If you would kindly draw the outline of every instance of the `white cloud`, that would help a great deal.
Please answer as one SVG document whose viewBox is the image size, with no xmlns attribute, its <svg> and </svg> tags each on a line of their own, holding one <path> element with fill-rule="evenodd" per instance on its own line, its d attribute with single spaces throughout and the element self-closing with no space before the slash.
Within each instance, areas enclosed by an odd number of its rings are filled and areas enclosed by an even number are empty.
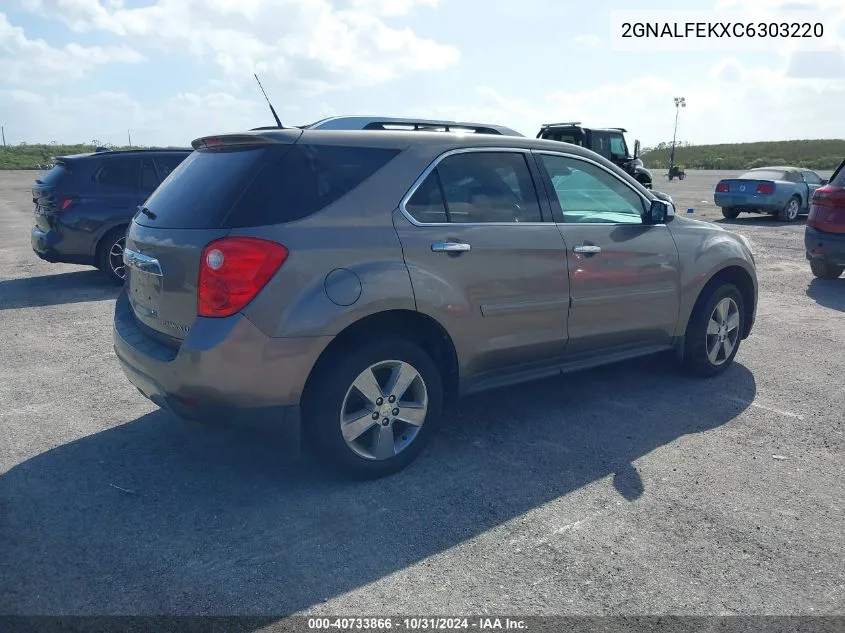
<svg viewBox="0 0 845 633">
<path fill-rule="evenodd" d="M 678 134 L 680 139 L 699 144 L 752 141 L 770 139 L 829 138 L 842 135 L 842 128 L 836 124 L 841 118 L 841 105 L 845 100 L 845 81 L 838 79 L 809 81 L 787 77 L 775 71 L 747 66 L 735 58 L 726 58 L 713 65 L 708 75 L 684 80 L 655 75 L 638 77 L 589 89 L 559 90 L 538 99 L 525 100 L 510 97 L 500 89 L 482 87 L 477 90 L 473 104 L 467 108 L 458 103 L 406 111 L 405 115 L 471 119 L 479 122 L 502 123 L 533 137 L 543 123 L 562 120 L 581 121 L 586 125 L 625 127 L 646 146 L 672 139 L 675 111 L 673 96 L 685 96 L 688 106 L 681 111 Z"/>
<path fill-rule="evenodd" d="M 390 16 L 406 15 L 418 6 L 426 8 L 435 8 L 440 4 L 440 0 L 348 0 L 350 7 L 379 15 Z"/>
<path fill-rule="evenodd" d="M 127 130 L 131 131 L 133 145 L 165 145 L 188 146 L 195 138 L 217 133 L 237 132 L 264 125 L 273 125 L 272 115 L 264 102 L 255 98 L 245 99 L 223 91 L 181 92 L 151 105 L 144 104 L 126 93 L 103 91 L 77 96 L 69 96 L 63 92 L 43 93 L 24 90 L 0 90 L 0 118 L 4 123 L 7 140 L 11 143 L 88 142 L 95 139 L 102 143 L 121 145 L 127 142 Z M 318 102 L 311 105 L 304 114 L 298 106 L 276 103 L 277 112 L 285 124 L 305 124 L 321 118 L 338 114 L 329 104 Z"/>
<path fill-rule="evenodd" d="M 133 9 L 106 7 L 97 0 L 26 0 L 30 8 L 44 15 L 63 20 L 71 29 L 81 32 L 107 31 L 170 54 L 185 53 L 212 59 L 229 77 L 244 80 L 255 70 L 263 73 L 268 83 L 279 82 L 286 87 L 314 92 L 374 85 L 388 81 L 408 72 L 445 69 L 458 63 L 461 55 L 456 47 L 418 36 L 409 28 L 395 28 L 382 21 L 384 15 L 403 15 L 416 5 L 435 6 L 437 0 L 349 0 L 344 9 L 329 0 L 159 0 L 153 5 Z"/>
<path fill-rule="evenodd" d="M 125 46 L 116 47 L 84 46 L 72 42 L 61 48 L 53 47 L 42 39 L 29 40 L 23 29 L 11 24 L 4 13 L 0 13 L 0 79 L 12 83 L 36 82 L 41 83 L 73 80 L 81 77 L 97 66 L 113 62 L 130 63 L 141 62 L 144 58 L 139 52 Z"/>
<path fill-rule="evenodd" d="M 574 38 L 575 43 L 578 44 L 589 47 L 598 47 L 601 43 L 601 38 L 595 35 L 591 34 L 587 34 L 585 35 L 579 35 Z"/>
</svg>

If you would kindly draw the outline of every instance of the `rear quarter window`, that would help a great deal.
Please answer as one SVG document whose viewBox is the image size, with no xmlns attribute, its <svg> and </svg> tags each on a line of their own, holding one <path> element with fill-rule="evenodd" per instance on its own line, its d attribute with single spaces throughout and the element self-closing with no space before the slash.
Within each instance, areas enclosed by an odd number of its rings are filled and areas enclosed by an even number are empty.
<svg viewBox="0 0 845 633">
<path fill-rule="evenodd" d="M 296 144 L 282 156 L 273 163 L 264 167 L 226 218 L 225 227 L 232 228 L 267 225 L 288 222 L 309 216 L 332 204 L 364 182 L 401 152 L 396 149 L 369 147 L 304 144 Z"/>
<path fill-rule="evenodd" d="M 56 163 L 52 168 L 44 172 L 37 180 L 41 184 L 53 187 L 57 186 L 60 182 L 69 180 L 71 172 L 64 164 Z"/>
<path fill-rule="evenodd" d="M 96 171 L 94 175 L 94 181 L 99 184 L 112 187 L 116 187 L 134 190 L 138 186 L 140 167 L 140 159 L 136 157 L 132 158 L 111 158 L 104 161 Z"/>
</svg>

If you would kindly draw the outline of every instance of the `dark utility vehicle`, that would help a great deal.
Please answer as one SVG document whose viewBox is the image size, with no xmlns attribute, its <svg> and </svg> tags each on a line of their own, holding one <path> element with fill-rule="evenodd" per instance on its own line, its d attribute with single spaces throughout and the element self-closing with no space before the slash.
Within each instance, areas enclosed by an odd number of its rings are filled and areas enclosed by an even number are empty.
<svg viewBox="0 0 845 633">
<path fill-rule="evenodd" d="M 845 160 L 843 160 L 828 182 L 814 191 L 805 230 L 805 238 L 806 256 L 810 263 L 812 273 L 819 279 L 837 279 L 845 270 Z"/>
<path fill-rule="evenodd" d="M 582 126 L 580 122 L 544 124 L 536 138 L 560 141 L 582 146 L 595 152 L 618 166 L 633 177 L 646 188 L 651 189 L 653 184 L 652 172 L 645 168 L 643 162 L 639 158 L 640 142 L 636 139 L 632 154 L 624 135 L 628 132 L 623 128 L 590 128 Z"/>
<path fill-rule="evenodd" d="M 444 399 L 670 349 L 696 374 L 712 377 L 728 368 L 753 325 L 757 302 L 757 278 L 749 241 L 717 225 L 675 216 L 673 205 L 594 152 L 570 144 L 506 135 L 276 129 L 198 139 L 194 151 L 145 203 L 126 233 L 126 283 L 114 306 L 115 353 L 128 379 L 150 400 L 190 419 L 235 421 L 262 418 L 281 425 L 302 420 L 302 432 L 330 463 L 371 477 L 395 471 L 415 459 L 436 427 Z"/>
<path fill-rule="evenodd" d="M 124 278 L 123 251 L 126 228 L 139 207 L 158 186 L 162 180 L 190 154 L 191 149 L 157 149 L 120 151 L 101 150 L 90 153 L 57 157 L 54 166 L 41 178 L 36 180 L 32 188 L 35 221 L 31 234 L 32 248 L 39 257 L 47 261 L 97 266 L 116 283 L 122 283 Z"/>
</svg>

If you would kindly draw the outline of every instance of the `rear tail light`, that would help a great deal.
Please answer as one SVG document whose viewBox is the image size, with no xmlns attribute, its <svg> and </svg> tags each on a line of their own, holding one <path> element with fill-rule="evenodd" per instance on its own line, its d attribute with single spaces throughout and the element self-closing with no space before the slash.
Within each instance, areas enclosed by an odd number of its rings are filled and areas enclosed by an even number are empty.
<svg viewBox="0 0 845 633">
<path fill-rule="evenodd" d="M 720 182 L 717 186 L 716 188 L 716 192 L 729 192 L 729 187 L 728 183 L 724 183 Z"/>
<path fill-rule="evenodd" d="M 60 201 L 59 208 L 59 210 L 63 211 L 70 207 L 74 200 L 72 197 L 66 197 Z"/>
<path fill-rule="evenodd" d="M 198 282 L 198 315 L 205 317 L 226 317 L 236 313 L 245 307 L 261 290 L 278 270 L 288 257 L 288 249 L 278 243 L 250 237 L 227 237 L 210 243 L 203 249 Z"/>
<path fill-rule="evenodd" d="M 774 193 L 774 185 L 765 183 L 763 184 L 759 184 L 756 189 L 756 192 L 760 194 L 770 194 Z"/>
<path fill-rule="evenodd" d="M 816 190 L 812 198 L 812 204 L 820 206 L 833 207 L 841 207 L 845 208 L 845 188 L 827 186 Z"/>
<path fill-rule="evenodd" d="M 806 225 L 821 230 L 839 232 L 845 227 L 845 188 L 828 185 L 816 190 L 811 200 L 811 205 Z"/>
</svg>

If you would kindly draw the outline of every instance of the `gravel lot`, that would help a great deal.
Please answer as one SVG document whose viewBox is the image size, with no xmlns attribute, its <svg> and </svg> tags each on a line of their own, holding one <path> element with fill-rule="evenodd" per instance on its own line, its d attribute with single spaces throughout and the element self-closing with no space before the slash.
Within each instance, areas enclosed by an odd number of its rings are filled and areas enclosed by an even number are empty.
<svg viewBox="0 0 845 633">
<path fill-rule="evenodd" d="M 448 425 L 419 462 L 393 478 L 361 484 L 331 478 L 316 464 L 291 457 L 286 439 L 266 429 L 235 429 L 185 424 L 157 410 L 126 382 L 112 351 L 111 318 L 116 291 L 91 268 L 42 263 L 29 249 L 31 172 L 0 172 L 0 614 L 484 614 L 845 614 L 845 378 L 845 280 L 814 282 L 803 254 L 803 223 L 785 225 L 768 218 L 742 216 L 725 224 L 751 238 L 757 247 L 761 294 L 757 325 L 728 373 L 707 382 L 686 377 L 656 358 L 494 392 L 462 401 L 448 416 Z M 685 181 L 668 183 L 660 172 L 661 188 L 675 198 L 681 213 L 694 207 L 693 217 L 722 222 L 711 193 L 721 172 L 692 172 Z"/>
</svg>

